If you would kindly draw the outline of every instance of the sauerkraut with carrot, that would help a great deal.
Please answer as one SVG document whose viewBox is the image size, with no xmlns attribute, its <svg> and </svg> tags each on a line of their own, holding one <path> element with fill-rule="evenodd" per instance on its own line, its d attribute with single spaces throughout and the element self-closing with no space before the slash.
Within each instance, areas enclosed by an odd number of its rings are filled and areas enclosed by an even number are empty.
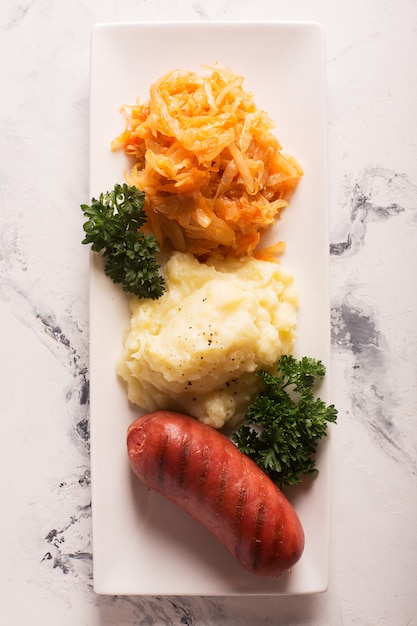
<svg viewBox="0 0 417 626">
<path fill-rule="evenodd" d="M 283 154 L 281 145 L 271 130 L 275 126 L 266 112 L 258 109 L 252 94 L 244 90 L 242 76 L 223 66 L 205 66 L 206 74 L 199 75 L 191 71 L 173 70 L 151 85 L 149 100 L 121 107 L 126 119 L 126 130 L 112 142 L 112 150 L 122 149 L 135 160 L 133 166 L 125 175 L 126 181 L 146 193 L 145 208 L 149 229 L 154 233 L 162 250 L 188 252 L 203 260 L 213 257 L 220 259 L 248 256 L 266 257 L 270 254 L 282 251 L 283 245 L 280 241 L 266 252 L 256 251 L 261 236 L 274 222 L 288 203 L 302 175 L 302 168 L 293 156 Z"/>
</svg>

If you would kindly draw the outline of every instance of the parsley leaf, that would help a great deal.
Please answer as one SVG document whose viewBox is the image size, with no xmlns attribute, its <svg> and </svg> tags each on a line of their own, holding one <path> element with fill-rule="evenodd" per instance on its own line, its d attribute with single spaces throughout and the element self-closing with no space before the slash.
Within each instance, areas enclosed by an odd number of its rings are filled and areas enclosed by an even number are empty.
<svg viewBox="0 0 417 626">
<path fill-rule="evenodd" d="M 243 423 L 232 436 L 239 449 L 251 458 L 280 486 L 300 483 L 304 475 L 316 476 L 318 471 L 315 465 L 314 455 L 321 439 L 326 436 L 328 422 L 337 422 L 337 411 L 333 405 L 328 406 L 319 398 L 314 396 L 314 385 L 325 376 L 326 369 L 321 361 L 307 357 L 297 360 L 291 355 L 284 355 L 277 362 L 275 375 L 260 369 L 256 374 L 263 380 L 264 388 L 246 411 Z"/>
<path fill-rule="evenodd" d="M 156 260 L 156 253 L 160 250 L 154 235 L 141 232 L 141 228 L 146 221 L 146 215 L 143 209 L 145 194 L 134 186 L 116 184 L 112 191 L 101 193 L 98 200 L 93 198 L 90 205 L 82 204 L 81 208 L 87 220 L 83 226 L 85 237 L 81 243 L 90 244 L 93 251 L 100 253 L 106 258 L 105 272 L 115 283 L 119 283 L 125 291 L 132 293 L 141 298 L 157 299 L 162 295 L 165 289 L 164 279 L 159 273 L 159 265 Z"/>
</svg>

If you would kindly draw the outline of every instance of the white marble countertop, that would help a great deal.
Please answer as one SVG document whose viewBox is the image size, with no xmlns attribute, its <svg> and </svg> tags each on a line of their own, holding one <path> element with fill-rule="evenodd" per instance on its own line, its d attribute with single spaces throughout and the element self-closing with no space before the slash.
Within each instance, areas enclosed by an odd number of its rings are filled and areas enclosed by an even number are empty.
<svg viewBox="0 0 417 626">
<path fill-rule="evenodd" d="M 86 1 L 4 0 L 0 10 L 1 146 L 0 193 L 1 447 L 0 586 L 2 623 L 10 625 L 75 626 L 277 624 L 331 626 L 346 625 L 403 626 L 417 624 L 417 330 L 416 247 L 417 235 L 417 6 L 414 0 L 376 0 L 340 2 L 330 0 L 260 1 L 93 0 Z M 92 569 L 88 406 L 88 250 L 79 245 L 83 219 L 78 206 L 88 198 L 88 118 L 90 33 L 95 22 L 178 20 L 237 20 L 314 20 L 324 24 L 327 46 L 328 160 L 332 329 L 332 395 L 341 415 L 333 439 L 333 478 L 330 586 L 326 593 L 300 597 L 232 598 L 100 597 L 92 591 Z"/>
</svg>

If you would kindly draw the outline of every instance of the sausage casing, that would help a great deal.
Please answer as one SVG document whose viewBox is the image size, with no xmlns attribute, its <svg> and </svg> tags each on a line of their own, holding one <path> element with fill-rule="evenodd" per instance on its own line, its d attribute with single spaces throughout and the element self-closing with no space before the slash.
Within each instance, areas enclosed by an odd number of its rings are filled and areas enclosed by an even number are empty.
<svg viewBox="0 0 417 626">
<path fill-rule="evenodd" d="M 238 450 L 231 440 L 215 429 L 191 417 L 167 411 L 158 411 L 141 416 L 129 426 L 127 434 L 127 448 L 130 465 L 137 476 L 144 484 L 160 493 L 180 507 L 209 530 L 239 563 L 252 573 L 262 576 L 279 576 L 294 565 L 301 557 L 304 547 L 304 531 L 295 510 L 280 490 L 250 458 Z"/>
</svg>

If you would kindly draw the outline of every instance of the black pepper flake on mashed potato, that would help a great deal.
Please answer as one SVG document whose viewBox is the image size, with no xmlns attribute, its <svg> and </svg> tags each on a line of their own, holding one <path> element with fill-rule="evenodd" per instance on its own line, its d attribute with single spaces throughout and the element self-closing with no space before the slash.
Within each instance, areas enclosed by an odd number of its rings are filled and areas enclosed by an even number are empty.
<svg viewBox="0 0 417 626">
<path fill-rule="evenodd" d="M 291 353 L 294 344 L 297 315 L 297 293 L 293 284 L 293 276 L 278 263 L 259 260 L 252 257 L 222 261 L 210 260 L 203 264 L 190 254 L 175 251 L 168 260 L 165 267 L 166 292 L 157 300 L 141 300 L 134 296 L 130 302 L 131 320 L 124 337 L 124 348 L 117 364 L 117 372 L 126 383 L 129 400 L 146 410 L 168 409 L 185 412 L 216 428 L 238 421 L 259 387 L 259 380 L 255 370 L 273 367 L 281 355 Z"/>
</svg>

